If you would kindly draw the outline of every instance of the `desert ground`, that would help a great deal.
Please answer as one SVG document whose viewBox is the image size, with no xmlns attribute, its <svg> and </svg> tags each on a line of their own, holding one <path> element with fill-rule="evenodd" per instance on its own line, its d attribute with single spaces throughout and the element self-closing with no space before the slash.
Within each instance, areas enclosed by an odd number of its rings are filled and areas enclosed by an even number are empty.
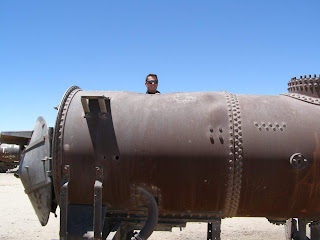
<svg viewBox="0 0 320 240">
<path fill-rule="evenodd" d="M 0 239 L 4 239 L 8 240 L 17 239 L 31 240 L 38 239 L 59 239 L 59 211 L 57 211 L 57 219 L 52 213 L 47 225 L 42 227 L 37 218 L 27 196 L 24 191 L 21 181 L 11 173 L 0 173 Z M 278 240 L 285 239 L 285 233 L 284 226 L 279 226 L 271 224 L 264 218 L 231 218 L 222 220 L 221 235 L 221 240 Z M 171 240 L 182 239 L 186 240 L 199 239 L 206 239 L 207 224 L 203 223 L 188 223 L 186 227 L 181 232 L 179 228 L 173 228 L 172 232 L 154 232 L 149 239 L 154 240 L 166 239 Z"/>
</svg>

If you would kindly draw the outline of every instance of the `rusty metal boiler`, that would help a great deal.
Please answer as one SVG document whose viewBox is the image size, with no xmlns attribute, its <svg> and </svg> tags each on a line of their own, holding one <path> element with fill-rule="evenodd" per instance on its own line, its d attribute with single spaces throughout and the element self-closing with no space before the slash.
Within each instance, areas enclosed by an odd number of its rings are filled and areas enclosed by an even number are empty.
<svg viewBox="0 0 320 240">
<path fill-rule="evenodd" d="M 20 176 L 41 223 L 46 224 L 50 211 L 54 211 L 56 203 L 61 207 L 60 238 L 65 239 L 82 235 L 89 231 L 94 231 L 94 236 L 99 239 L 103 231 L 108 231 L 120 222 L 133 225 L 154 217 L 158 223 L 157 227 L 153 224 L 145 239 L 156 229 L 165 229 L 190 221 L 211 222 L 222 218 L 239 216 L 264 217 L 276 221 L 284 221 L 290 218 L 302 218 L 315 223 L 320 217 L 320 161 L 319 88 L 319 77 L 308 77 L 289 81 L 289 93 L 276 96 L 252 95 L 243 95 L 224 92 L 197 92 L 150 95 L 128 92 L 104 91 L 84 91 L 77 87 L 68 88 L 60 104 L 55 127 L 48 130 L 43 118 L 39 118 L 20 167 Z M 35 151 L 40 151 L 40 160 L 35 160 Z M 43 172 L 43 176 L 35 178 L 34 173 Z M 34 172 L 29 168 L 35 164 Z"/>
</svg>

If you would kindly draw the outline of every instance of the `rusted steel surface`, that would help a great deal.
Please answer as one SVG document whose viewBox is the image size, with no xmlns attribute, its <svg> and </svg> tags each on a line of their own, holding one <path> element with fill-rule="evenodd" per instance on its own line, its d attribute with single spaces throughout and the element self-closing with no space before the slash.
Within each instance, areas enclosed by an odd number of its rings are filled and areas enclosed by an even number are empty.
<svg viewBox="0 0 320 240">
<path fill-rule="evenodd" d="M 29 144 L 23 153 L 23 157 L 20 164 L 19 171 L 19 175 L 24 186 L 25 192 L 28 196 L 30 201 L 41 224 L 45 226 L 47 223 L 52 205 L 52 193 L 51 166 L 51 156 L 49 151 L 50 147 L 50 134 L 45 121 L 42 117 L 38 117 L 37 121 Z"/>
<path fill-rule="evenodd" d="M 319 162 L 320 150 L 319 139 L 320 127 L 317 121 L 320 116 L 317 105 L 288 96 L 266 96 L 240 95 L 223 92 L 173 93 L 158 95 L 150 95 L 127 92 L 83 91 L 74 87 L 67 91 L 60 106 L 55 129 L 53 157 L 53 180 L 56 197 L 60 194 L 63 166 L 70 166 L 70 177 L 68 185 L 68 199 L 70 204 L 83 204 L 94 205 L 94 183 L 96 179 L 96 167 L 103 168 L 102 205 L 107 206 L 108 211 L 132 211 L 139 210 L 136 189 L 142 187 L 152 193 L 158 204 L 160 217 L 177 217 L 214 218 L 240 216 L 265 217 L 273 219 L 285 219 L 296 217 L 314 220 L 319 218 L 320 210 L 319 202 L 320 198 L 320 173 Z"/>
<path fill-rule="evenodd" d="M 295 77 L 290 80 L 288 84 L 288 89 L 289 93 L 299 93 L 307 96 L 314 97 L 320 97 L 320 74 L 318 77 L 315 73 L 315 75 L 304 76 L 300 76 L 300 78 Z"/>
<path fill-rule="evenodd" d="M 47 223 L 50 212 L 55 212 L 56 204 L 60 204 L 60 239 L 82 239 L 89 236 L 96 239 L 103 239 L 117 229 L 116 239 L 140 238 L 133 231 L 137 229 L 148 229 L 145 239 L 155 230 L 169 230 L 174 226 L 182 226 L 191 221 L 208 222 L 207 239 L 220 239 L 220 218 L 233 217 L 267 217 L 270 222 L 277 224 L 298 218 L 299 226 L 292 220 L 288 235 L 305 236 L 304 225 L 310 223 L 312 239 L 318 239 L 320 220 L 320 126 L 317 122 L 320 118 L 319 77 L 292 78 L 289 83 L 289 92 L 277 96 L 243 95 L 224 92 L 207 92 L 173 93 L 155 95 L 112 91 L 84 91 L 74 85 L 66 91 L 59 106 L 55 128 L 48 128 L 42 116 L 38 118 L 34 131 L 2 134 L 1 140 L 30 142 L 24 151 L 19 171 L 22 182 L 42 225 Z"/>
<path fill-rule="evenodd" d="M 16 168 L 19 164 L 21 157 L 21 153 L 20 146 L 11 144 L 1 144 L 0 147 L 0 172 L 4 172 L 8 170 Z"/>
<path fill-rule="evenodd" d="M 32 135 L 32 131 L 4 131 L 6 132 L 1 132 L 0 137 L 0 141 L 1 143 L 14 144 L 18 145 L 23 146 L 28 144 L 30 140 Z"/>
</svg>

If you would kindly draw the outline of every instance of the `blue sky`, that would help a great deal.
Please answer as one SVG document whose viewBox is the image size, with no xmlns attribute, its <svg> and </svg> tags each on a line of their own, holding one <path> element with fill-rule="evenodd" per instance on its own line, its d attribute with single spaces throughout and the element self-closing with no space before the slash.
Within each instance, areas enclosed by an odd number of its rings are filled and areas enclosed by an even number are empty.
<svg viewBox="0 0 320 240">
<path fill-rule="evenodd" d="M 320 74 L 320 46 L 319 17 L 320 1 L 316 0 L 303 1 L 271 0 L 243 0 L 177 1 L 173 0 L 149 1 L 145 0 L 127 1 L 59 1 L 29 1 L 3 0 L 0 4 L 0 86 L 1 106 L 0 131 L 21 130 L 32 130 L 38 116 L 43 116 L 49 126 L 54 126 L 57 111 L 52 108 L 58 105 L 65 91 L 72 85 L 76 85 L 85 90 L 101 90 L 145 92 L 144 79 L 147 74 L 156 73 L 159 78 L 159 90 L 163 93 L 174 92 L 225 91 L 241 94 L 276 95 L 287 91 L 287 82 L 293 77 L 312 74 Z"/>
</svg>

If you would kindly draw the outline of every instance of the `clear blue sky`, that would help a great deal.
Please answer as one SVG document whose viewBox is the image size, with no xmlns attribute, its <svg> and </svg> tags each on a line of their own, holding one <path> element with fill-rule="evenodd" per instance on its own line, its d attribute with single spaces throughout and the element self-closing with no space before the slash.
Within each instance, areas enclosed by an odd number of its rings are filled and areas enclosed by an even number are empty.
<svg viewBox="0 0 320 240">
<path fill-rule="evenodd" d="M 0 92 L 1 96 L 0 131 L 21 130 L 32 130 L 38 116 L 43 116 L 49 126 L 54 126 L 57 111 L 52 108 L 58 105 L 65 91 L 72 85 L 76 85 L 85 90 L 100 90 L 145 92 L 144 79 L 147 74 L 156 73 L 159 78 L 159 90 L 163 93 L 174 92 L 225 91 L 242 94 L 276 95 L 287 91 L 287 82 L 293 77 L 311 74 L 320 74 L 320 43 L 319 18 L 320 0 L 300 1 L 290 0 L 239 0 L 177 1 L 173 0 L 149 1 L 145 0 L 115 1 L 100 0 L 92 1 L 59 1 L 32 1 L 1 0 L 0 5 Z"/>
</svg>

